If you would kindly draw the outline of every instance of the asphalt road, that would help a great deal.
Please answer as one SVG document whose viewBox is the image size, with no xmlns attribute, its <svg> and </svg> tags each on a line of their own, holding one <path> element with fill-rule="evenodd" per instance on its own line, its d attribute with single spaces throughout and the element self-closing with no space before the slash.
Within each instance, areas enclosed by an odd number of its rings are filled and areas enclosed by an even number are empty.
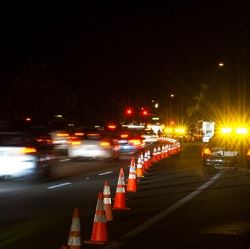
<svg viewBox="0 0 250 249">
<path fill-rule="evenodd" d="M 109 243 L 104 246 L 98 246 L 83 244 L 82 248 L 94 248 L 101 247 L 106 249 L 123 248 L 176 248 L 225 248 L 229 249 L 248 248 L 250 225 L 250 172 L 243 169 L 205 170 L 202 166 L 200 160 L 200 144 L 194 143 L 183 146 L 181 156 L 173 156 L 153 165 L 145 177 L 139 181 L 137 193 L 127 193 L 126 205 L 132 209 L 125 211 L 114 211 L 114 220 L 108 224 Z M 126 178 L 128 174 L 129 159 L 115 162 L 97 162 L 91 161 L 79 162 L 63 161 L 53 169 L 53 177 L 50 181 L 37 183 L 27 182 L 25 180 L 0 182 L 0 248 L 7 249 L 51 249 L 60 248 L 67 240 L 71 223 L 73 208 L 78 207 L 80 211 L 82 240 L 90 239 L 92 229 L 98 192 L 103 190 L 104 180 L 109 180 L 112 196 L 114 196 L 120 168 L 124 168 Z"/>
</svg>

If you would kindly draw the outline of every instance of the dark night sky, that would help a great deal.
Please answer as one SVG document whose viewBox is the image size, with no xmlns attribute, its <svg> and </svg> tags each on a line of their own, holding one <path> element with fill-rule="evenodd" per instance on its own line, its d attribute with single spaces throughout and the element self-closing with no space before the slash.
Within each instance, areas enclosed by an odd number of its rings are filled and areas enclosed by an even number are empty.
<svg viewBox="0 0 250 249">
<path fill-rule="evenodd" d="M 187 98 L 197 94 L 201 83 L 212 81 L 219 61 L 232 62 L 238 55 L 238 49 L 242 27 L 242 22 L 248 27 L 245 18 L 249 10 L 247 1 L 213 1 L 188 1 L 188 3 L 168 3 L 163 6 L 145 3 L 131 4 L 100 4 L 92 0 L 90 4 L 73 5 L 70 1 L 67 5 L 62 3 L 46 5 L 43 1 L 34 5 L 7 6 L 1 18 L 1 35 L 0 78 L 3 86 L 3 82 L 7 82 L 11 85 L 22 69 L 23 65 L 30 63 L 37 64 L 46 64 L 51 77 L 63 82 L 68 81 L 77 93 L 82 92 L 95 96 L 93 100 L 96 105 L 96 112 L 102 112 L 104 107 L 101 95 L 105 95 L 107 100 L 106 104 L 111 108 L 111 101 L 117 107 L 116 111 L 125 104 L 135 101 L 147 103 L 151 98 L 157 99 L 164 105 L 168 95 L 172 91 L 183 94 Z"/>
</svg>

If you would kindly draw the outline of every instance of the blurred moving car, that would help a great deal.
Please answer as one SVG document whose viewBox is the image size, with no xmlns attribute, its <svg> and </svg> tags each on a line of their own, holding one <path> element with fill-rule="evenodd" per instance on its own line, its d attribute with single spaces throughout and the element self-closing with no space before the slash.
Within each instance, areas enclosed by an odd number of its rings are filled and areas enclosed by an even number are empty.
<svg viewBox="0 0 250 249">
<path fill-rule="evenodd" d="M 223 135 L 225 134 L 216 133 L 203 148 L 202 151 L 202 162 L 204 166 L 212 166 L 216 167 L 225 166 L 236 167 L 243 166 L 250 167 L 250 137 L 242 134 L 237 135 L 235 134 L 229 134 Z"/>
<path fill-rule="evenodd" d="M 54 152 L 52 143 L 51 138 L 48 134 L 34 134 L 27 132 L 0 132 L 0 177 L 9 178 L 31 175 L 49 176 L 50 168 L 56 157 L 56 155 Z"/>
<path fill-rule="evenodd" d="M 72 137 L 68 147 L 68 154 L 69 158 L 74 159 L 82 159 L 86 158 L 91 159 L 112 159 L 114 160 L 119 158 L 119 155 L 116 143 L 114 142 L 112 138 L 106 135 L 99 132 L 86 132 L 88 133 L 81 134 L 81 136 Z"/>
<path fill-rule="evenodd" d="M 130 155 L 135 153 L 139 151 L 140 149 L 144 147 L 143 139 L 141 135 L 135 132 L 128 131 L 124 130 L 126 131 L 122 131 L 116 135 L 115 140 L 117 144 L 117 148 L 120 154 Z"/>
<path fill-rule="evenodd" d="M 142 135 L 141 135 L 143 139 L 143 142 L 149 144 L 153 143 L 158 142 L 159 137 L 158 134 L 157 134 L 152 130 L 150 130 L 146 129 L 142 131 Z"/>
<path fill-rule="evenodd" d="M 67 151 L 68 145 L 69 143 L 70 133 L 64 130 L 53 130 L 55 131 L 51 131 L 50 134 L 52 141 L 53 144 L 55 149 L 61 151 Z"/>
</svg>

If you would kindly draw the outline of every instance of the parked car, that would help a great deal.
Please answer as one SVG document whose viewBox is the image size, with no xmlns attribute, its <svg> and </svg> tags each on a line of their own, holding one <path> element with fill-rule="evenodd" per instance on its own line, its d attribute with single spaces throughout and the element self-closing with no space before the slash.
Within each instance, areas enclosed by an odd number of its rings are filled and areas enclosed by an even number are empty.
<svg viewBox="0 0 250 249">
<path fill-rule="evenodd" d="M 220 134 L 215 134 L 203 148 L 202 151 L 202 162 L 204 166 L 212 166 L 216 167 L 223 166 L 229 167 L 227 166 L 235 167 L 246 166 L 246 167 L 250 166 L 250 138 L 243 136 L 224 136 Z"/>
<path fill-rule="evenodd" d="M 50 170 L 52 165 L 55 161 L 56 157 L 51 139 L 51 137 L 47 134 L 35 134 L 28 132 L 9 132 L 0 132 L 0 177 L 9 178 L 31 175 L 38 175 L 45 176 L 49 177 Z"/>
</svg>

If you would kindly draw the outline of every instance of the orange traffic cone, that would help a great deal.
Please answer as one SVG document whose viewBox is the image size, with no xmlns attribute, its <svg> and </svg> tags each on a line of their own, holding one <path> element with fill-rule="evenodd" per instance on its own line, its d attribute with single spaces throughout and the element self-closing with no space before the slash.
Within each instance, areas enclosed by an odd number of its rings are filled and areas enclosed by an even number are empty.
<svg viewBox="0 0 250 249">
<path fill-rule="evenodd" d="M 137 190 L 137 186 L 136 171 L 135 166 L 131 166 L 129 172 L 128 182 L 127 187 L 127 192 L 136 192 Z"/>
<path fill-rule="evenodd" d="M 104 208 L 106 212 L 106 217 L 107 221 L 112 221 L 113 219 L 112 208 L 111 203 L 110 188 L 109 183 L 110 182 L 106 181 L 104 183 L 103 195 L 104 197 L 103 201 L 104 205 Z"/>
<path fill-rule="evenodd" d="M 160 146 L 158 146 L 157 153 L 157 158 L 159 162 L 161 159 L 161 150 Z"/>
<path fill-rule="evenodd" d="M 96 208 L 96 212 L 95 214 L 93 227 L 92 232 L 91 239 L 89 240 L 84 241 L 85 243 L 90 244 L 98 244 L 103 245 L 108 243 L 108 239 L 107 222 L 104 206 L 103 199 L 104 197 L 102 192 L 99 192 L 98 197 Z"/>
<path fill-rule="evenodd" d="M 149 169 L 149 165 L 147 152 L 145 152 L 144 157 L 144 167 L 145 171 Z"/>
<path fill-rule="evenodd" d="M 163 144 L 161 151 L 161 159 L 165 159 L 165 146 Z"/>
<path fill-rule="evenodd" d="M 69 235 L 67 244 L 69 248 L 70 249 L 80 249 L 82 244 L 81 241 L 81 234 L 80 236 L 81 231 L 80 224 L 80 220 L 79 209 L 77 208 L 75 208 L 73 212 L 73 214 L 71 226 Z"/>
<path fill-rule="evenodd" d="M 153 150 L 153 155 L 152 162 L 157 162 L 158 160 L 157 151 L 155 146 Z"/>
<path fill-rule="evenodd" d="M 138 159 L 136 171 L 136 176 L 139 178 L 144 177 L 143 167 L 141 162 L 141 158 L 139 156 Z"/>
<path fill-rule="evenodd" d="M 131 162 L 129 166 L 129 167 L 134 166 L 135 168 L 135 158 L 133 157 L 131 158 Z"/>
<path fill-rule="evenodd" d="M 125 191 L 125 187 L 123 183 L 124 179 L 123 181 L 124 173 L 122 167 L 120 170 L 117 186 L 116 192 L 114 200 L 114 204 L 113 209 L 116 210 L 127 210 L 130 209 L 126 207 L 126 200 Z"/>
</svg>

